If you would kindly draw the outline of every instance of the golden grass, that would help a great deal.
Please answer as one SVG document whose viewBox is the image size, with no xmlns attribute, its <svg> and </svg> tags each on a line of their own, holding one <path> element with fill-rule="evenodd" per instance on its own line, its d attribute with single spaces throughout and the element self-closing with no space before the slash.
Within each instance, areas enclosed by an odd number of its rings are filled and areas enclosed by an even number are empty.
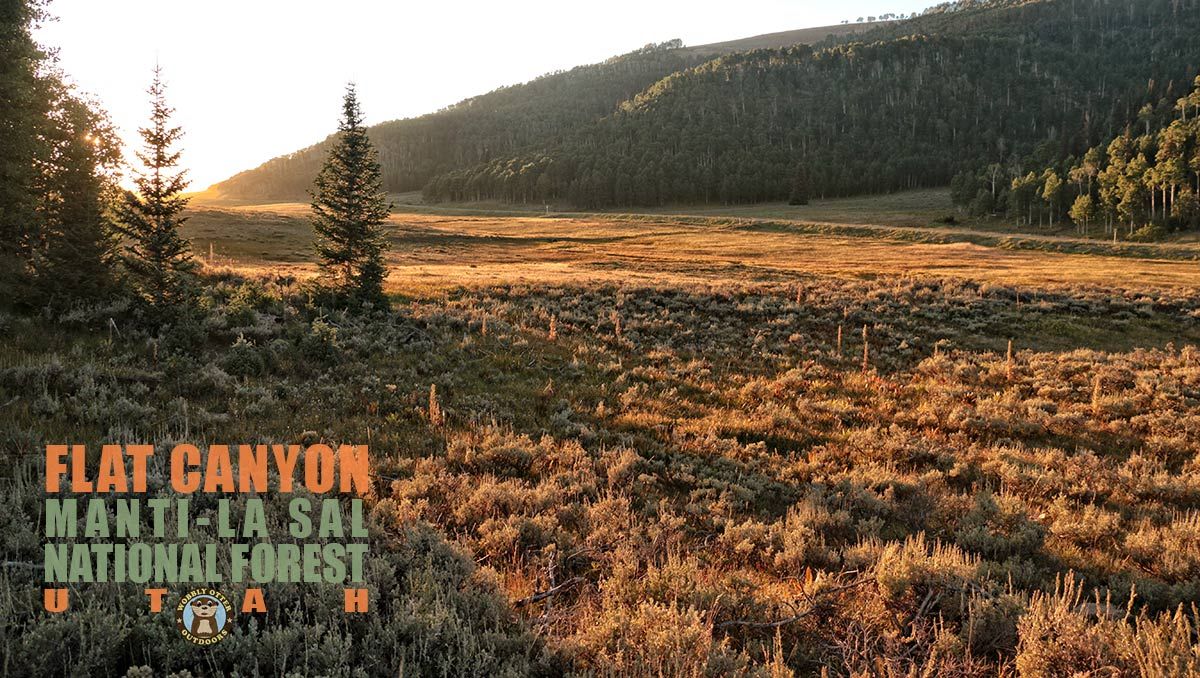
<svg viewBox="0 0 1200 678">
<path fill-rule="evenodd" d="M 874 277 L 884 275 L 947 276 L 1010 284 L 1048 286 L 1088 284 L 1129 288 L 1192 287 L 1199 281 L 1195 262 L 1004 249 L 961 243 L 900 242 L 880 230 L 880 237 L 846 237 L 776 229 L 765 230 L 741 224 L 692 223 L 666 216 L 626 221 L 601 217 L 467 216 L 398 212 L 390 218 L 391 245 L 389 291 L 416 295 L 456 287 L 508 283 L 583 284 L 618 282 L 667 285 L 724 281 L 784 281 L 804 276 Z M 315 273 L 306 204 L 285 204 L 195 209 L 185 229 L 202 259 L 243 272 L 284 272 L 304 277 Z"/>
</svg>

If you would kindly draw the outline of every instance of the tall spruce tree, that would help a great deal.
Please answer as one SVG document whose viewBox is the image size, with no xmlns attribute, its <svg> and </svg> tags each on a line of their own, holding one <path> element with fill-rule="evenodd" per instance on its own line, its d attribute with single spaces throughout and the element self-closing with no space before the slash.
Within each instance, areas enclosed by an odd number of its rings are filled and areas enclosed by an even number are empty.
<svg viewBox="0 0 1200 678">
<path fill-rule="evenodd" d="M 352 83 L 347 87 L 338 135 L 315 182 L 312 198 L 313 223 L 323 282 L 336 293 L 347 298 L 378 303 L 383 301 L 383 282 L 387 273 L 384 258 L 387 244 L 382 226 L 391 210 L 382 187 L 382 173 L 376 150 L 367 136 L 355 89 Z"/>
<path fill-rule="evenodd" d="M 31 256 L 38 302 L 68 303 L 99 298 L 113 289 L 115 266 L 119 248 L 111 217 L 111 209 L 118 194 L 116 171 L 121 162 L 120 144 L 107 116 L 94 105 L 76 96 L 59 76 L 47 80 L 54 90 L 52 103 L 54 124 L 47 126 L 43 137 L 49 151 L 38 178 L 39 208 L 41 239 Z"/>
<path fill-rule="evenodd" d="M 33 40 L 32 29 L 42 17 L 42 2 L 38 0 L 4 0 L 0 5 L 0 299 L 6 302 L 22 296 L 29 281 L 29 265 L 30 253 L 38 235 L 37 194 L 35 189 L 39 158 L 44 152 L 40 130 L 47 118 L 46 98 L 39 71 L 46 57 Z"/>
<path fill-rule="evenodd" d="M 152 112 L 149 126 L 139 130 L 145 148 L 136 154 L 144 168 L 135 175 L 136 192 L 125 191 L 117 211 L 117 230 L 126 240 L 123 259 L 135 292 L 161 313 L 192 297 L 196 264 L 192 256 L 190 242 L 181 235 L 180 226 L 187 220 L 182 215 L 188 202 L 181 194 L 187 184 L 186 171 L 176 169 L 181 154 L 173 148 L 182 135 L 182 129 L 170 125 L 172 110 L 166 103 L 160 68 L 156 66 L 152 83 L 148 91 L 151 97 Z"/>
</svg>

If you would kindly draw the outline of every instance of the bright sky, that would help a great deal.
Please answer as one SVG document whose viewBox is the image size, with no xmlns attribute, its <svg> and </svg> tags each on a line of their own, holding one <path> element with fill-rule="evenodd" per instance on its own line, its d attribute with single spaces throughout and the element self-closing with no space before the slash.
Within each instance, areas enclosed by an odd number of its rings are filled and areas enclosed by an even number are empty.
<svg viewBox="0 0 1200 678">
<path fill-rule="evenodd" d="M 269 159 L 318 142 L 335 129 L 344 83 L 354 79 L 369 123 L 421 115 L 502 86 L 522 82 L 547 72 L 595 62 L 655 42 L 679 38 L 691 46 L 766 33 L 833 24 L 863 16 L 920 11 L 935 0 L 740 0 L 609 0 L 601 5 L 546 0 L 437 2 L 432 0 L 405 3 L 381 0 L 53 0 L 49 10 L 59 19 L 40 28 L 37 37 L 42 44 L 59 49 L 60 65 L 83 90 L 95 96 L 111 115 L 128 144 L 137 144 L 136 130 L 148 117 L 146 90 L 156 58 L 162 65 L 177 123 L 185 129 L 183 162 L 190 170 L 191 190 L 198 190 Z"/>
</svg>

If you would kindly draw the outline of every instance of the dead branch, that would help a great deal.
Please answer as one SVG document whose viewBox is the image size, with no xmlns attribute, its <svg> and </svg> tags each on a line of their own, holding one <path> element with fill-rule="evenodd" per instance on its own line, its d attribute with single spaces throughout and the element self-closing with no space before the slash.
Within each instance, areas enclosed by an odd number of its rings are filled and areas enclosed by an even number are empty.
<svg viewBox="0 0 1200 678">
<path fill-rule="evenodd" d="M 713 626 L 714 630 L 732 627 L 757 628 L 778 628 L 793 623 L 813 614 L 819 610 L 818 604 L 824 599 L 834 595 L 875 581 L 873 577 L 868 577 L 843 585 L 821 591 L 816 595 L 808 599 L 811 605 L 809 609 L 790 617 L 767 622 L 761 622 L 749 620 L 731 620 L 718 623 Z"/>
<path fill-rule="evenodd" d="M 17 561 L 4 561 L 0 564 L 4 567 L 20 567 L 32 569 L 40 569 L 44 566 L 38 563 Z"/>
<path fill-rule="evenodd" d="M 551 597 L 574 585 L 583 581 L 583 577 L 575 576 L 562 583 L 551 588 L 514 602 L 514 606 L 519 607 L 536 603 Z"/>
</svg>

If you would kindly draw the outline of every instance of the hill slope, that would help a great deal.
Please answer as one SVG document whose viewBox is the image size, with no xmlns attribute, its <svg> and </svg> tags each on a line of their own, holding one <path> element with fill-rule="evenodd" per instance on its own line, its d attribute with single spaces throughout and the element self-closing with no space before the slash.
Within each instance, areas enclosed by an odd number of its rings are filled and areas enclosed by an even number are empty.
<svg viewBox="0 0 1200 678">
<path fill-rule="evenodd" d="M 1143 104 L 1183 90 L 1200 67 L 1200 0 L 966 0 L 933 8 L 915 19 L 863 27 L 833 27 L 843 34 L 808 32 L 815 45 L 777 47 L 796 34 L 775 34 L 703 48 L 683 48 L 677 40 L 478 97 L 435 114 L 378 126 L 371 131 L 380 149 L 389 191 L 423 189 L 427 200 L 567 201 L 586 208 L 704 202 L 737 203 L 788 198 L 798 174 L 805 177 L 807 193 L 830 196 L 944 185 L 960 170 L 1022 157 L 1049 146 L 1060 156 L 1079 152 L 1122 130 Z M 323 148 L 319 145 L 217 184 L 216 193 L 240 199 L 280 199 L 301 196 L 316 172 Z M 710 51 L 762 45 L 768 48 L 712 55 Z"/>
<path fill-rule="evenodd" d="M 1048 144 L 1060 155 L 1079 152 L 1124 128 L 1144 103 L 1183 92 L 1200 63 L 1200 2 L 1101 0 L 1089 2 L 1047 1 L 961 6 L 865 34 L 862 40 L 814 49 L 801 47 L 730 54 L 664 78 L 608 116 L 566 140 L 435 178 L 425 191 L 432 200 L 495 198 L 522 203 L 564 199 L 585 207 L 652 205 L 685 202 L 748 202 L 788 198 L 794 175 L 806 174 L 809 193 L 827 196 L 945 185 L 958 170 L 1027 155 Z"/>
<path fill-rule="evenodd" d="M 787 31 L 727 42 L 685 48 L 679 40 L 644 47 L 599 63 L 548 74 L 527 83 L 501 88 L 424 116 L 382 123 L 371 128 L 370 135 L 379 149 L 388 191 L 419 190 L 436 174 L 477 165 L 531 147 L 544 147 L 614 112 L 618 106 L 670 74 L 699 65 L 716 55 L 752 48 L 781 47 L 860 33 L 875 28 L 879 23 L 861 23 Z M 209 187 L 210 196 L 243 200 L 281 200 L 302 198 L 316 175 L 329 140 L 272 160 Z"/>
</svg>

